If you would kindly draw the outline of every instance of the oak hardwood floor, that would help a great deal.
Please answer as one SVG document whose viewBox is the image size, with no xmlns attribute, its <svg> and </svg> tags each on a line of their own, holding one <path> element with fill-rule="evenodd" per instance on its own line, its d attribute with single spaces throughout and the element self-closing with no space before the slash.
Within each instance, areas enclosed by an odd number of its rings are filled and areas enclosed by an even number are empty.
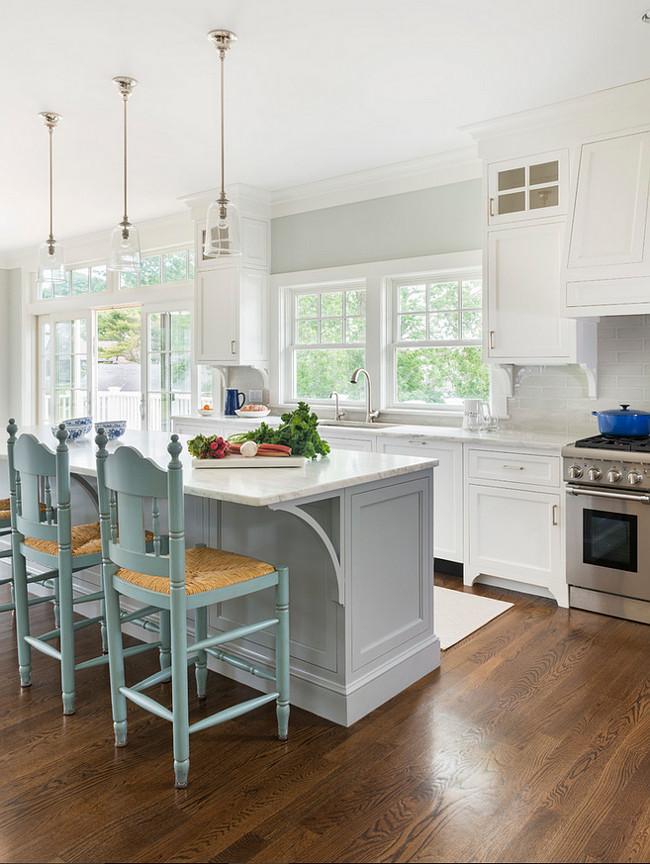
<svg viewBox="0 0 650 864">
<path fill-rule="evenodd" d="M 192 736 L 189 789 L 173 790 L 170 725 L 132 706 L 127 748 L 113 748 L 106 668 L 79 673 L 76 715 L 64 718 L 60 710 L 58 663 L 38 653 L 34 658 L 34 686 L 22 693 L 18 681 L 13 622 L 9 615 L 0 616 L 0 720 L 1 750 L 0 859 L 4 862 L 607 862 L 646 862 L 650 861 L 650 626 L 557 607 L 554 602 L 485 586 L 465 590 L 457 577 L 436 575 L 436 584 L 513 601 L 514 607 L 443 654 L 442 667 L 347 730 L 293 707 L 288 742 L 277 742 L 273 706 Z M 193 703 L 195 717 L 247 689 L 211 673 L 206 707 Z M 147 653 L 133 661 L 141 672 L 157 667 L 157 657 Z M 88 630 L 81 638 L 81 656 L 99 637 Z M 51 624 L 51 606 L 43 604 L 35 614 Z"/>
</svg>

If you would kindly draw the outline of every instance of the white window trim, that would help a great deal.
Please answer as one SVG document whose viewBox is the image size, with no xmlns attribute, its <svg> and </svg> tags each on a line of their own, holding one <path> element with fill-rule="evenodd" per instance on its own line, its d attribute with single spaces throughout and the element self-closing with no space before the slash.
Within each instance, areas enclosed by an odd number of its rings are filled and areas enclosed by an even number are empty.
<svg viewBox="0 0 650 864">
<path fill-rule="evenodd" d="M 485 341 L 481 338 L 474 340 L 399 340 L 398 333 L 397 290 L 408 280 L 427 282 L 456 282 L 463 279 L 482 279 L 482 267 L 458 267 L 432 271 L 422 274 L 390 277 L 386 280 L 387 324 L 390 331 L 389 343 L 387 347 L 387 369 L 390 373 L 387 394 L 387 408 L 397 411 L 407 411 L 420 410 L 428 413 L 455 414 L 462 413 L 462 407 L 457 405 L 446 405 L 438 403 L 429 408 L 411 408 L 397 401 L 396 370 L 396 353 L 399 348 L 472 346 L 481 347 Z"/>
<path fill-rule="evenodd" d="M 277 361 L 271 364 L 269 382 L 271 403 L 283 410 L 290 410 L 296 405 L 287 396 L 291 391 L 288 365 L 291 316 L 287 306 L 293 289 L 366 282 L 366 366 L 373 382 L 373 409 L 380 410 L 384 416 L 399 415 L 413 420 L 458 417 L 462 415 L 462 407 L 437 405 L 430 408 L 408 408 L 390 405 L 388 399 L 389 393 L 388 376 L 392 333 L 389 283 L 398 279 L 429 275 L 438 272 L 480 271 L 482 264 L 482 249 L 459 252 L 292 272 L 272 275 L 270 281 L 270 338 L 271 356 Z M 357 403 L 346 400 L 346 406 L 361 409 L 365 404 L 363 396 Z"/>
<path fill-rule="evenodd" d="M 284 352 L 285 361 L 283 367 L 282 391 L 284 404 L 295 405 L 298 401 L 293 395 L 295 348 L 293 340 L 293 310 L 294 306 L 293 301 L 296 295 L 316 293 L 320 294 L 335 291 L 362 290 L 366 292 L 367 303 L 367 286 L 365 280 L 348 280 L 346 281 L 329 281 L 317 284 L 286 286 L 282 288 L 284 315 L 285 319 L 283 330 L 285 335 Z M 360 347 L 360 343 L 342 343 L 318 343 L 312 346 L 306 345 L 300 345 L 304 350 L 313 347 L 319 350 L 326 350 L 351 349 Z M 310 399 L 310 405 L 329 405 L 332 400 L 318 399 Z M 346 405 L 353 406 L 361 406 L 362 401 L 346 400 Z M 366 315 L 366 341 L 363 346 L 367 348 L 367 312 Z"/>
</svg>

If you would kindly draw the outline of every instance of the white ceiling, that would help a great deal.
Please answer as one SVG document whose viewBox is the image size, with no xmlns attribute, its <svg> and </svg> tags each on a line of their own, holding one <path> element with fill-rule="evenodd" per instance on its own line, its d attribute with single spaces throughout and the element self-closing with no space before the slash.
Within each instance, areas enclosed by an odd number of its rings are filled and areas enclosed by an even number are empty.
<svg viewBox="0 0 650 864">
<path fill-rule="evenodd" d="M 650 77 L 650 26 L 640 23 L 650 0 L 102 0 L 2 0 L 0 7 L 0 119 L 0 252 L 38 244 L 47 234 L 47 133 L 38 113 L 46 109 L 64 115 L 55 137 L 55 234 L 59 240 L 107 228 L 121 218 L 121 100 L 111 78 L 128 74 L 141 82 L 129 103 L 129 215 L 135 223 L 185 210 L 177 198 L 218 185 L 218 54 L 205 37 L 211 28 L 233 29 L 239 37 L 226 59 L 226 183 L 244 183 L 271 191 L 467 146 L 472 140 L 461 126 Z"/>
</svg>

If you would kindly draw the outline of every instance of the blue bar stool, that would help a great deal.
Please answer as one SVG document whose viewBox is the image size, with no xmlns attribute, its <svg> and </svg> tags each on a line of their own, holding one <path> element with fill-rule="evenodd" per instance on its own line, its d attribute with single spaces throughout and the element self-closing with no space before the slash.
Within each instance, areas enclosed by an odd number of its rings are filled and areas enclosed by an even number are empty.
<svg viewBox="0 0 650 864">
<path fill-rule="evenodd" d="M 69 434 L 62 422 L 57 429 L 58 446 L 55 453 L 30 433 L 16 437 L 17 427 L 12 419 L 7 428 L 9 432 L 8 449 L 12 538 L 12 570 L 20 679 L 22 688 L 30 687 L 32 670 L 31 653 L 32 647 L 60 662 L 63 714 L 75 713 L 75 671 L 107 663 L 109 658 L 103 650 L 97 657 L 75 663 L 75 632 L 97 623 L 104 624 L 104 614 L 74 621 L 74 609 L 77 604 L 98 601 L 103 609 L 104 593 L 102 589 L 94 593 L 75 596 L 73 588 L 73 573 L 102 563 L 99 522 L 73 526 L 71 514 L 69 452 L 66 440 Z M 30 633 L 28 583 L 35 580 L 53 579 L 55 586 L 55 629 L 37 636 Z M 160 641 L 130 650 L 142 650 L 157 647 L 161 650 L 161 659 L 169 653 L 169 638 L 164 639 L 164 626 L 161 621 L 163 637 Z M 34 577 L 27 577 L 26 559 L 51 569 Z M 156 610 L 141 609 L 126 618 L 140 617 Z M 56 495 L 52 493 L 53 478 L 56 482 Z"/>
<path fill-rule="evenodd" d="M 120 446 L 109 456 L 106 436 L 100 428 L 97 435 L 97 472 L 114 730 L 116 747 L 127 744 L 127 700 L 172 723 L 175 788 L 187 787 L 189 767 L 189 735 L 236 717 L 272 701 L 276 703 L 278 738 L 287 739 L 289 715 L 289 608 L 288 569 L 242 555 L 208 547 L 185 549 L 183 474 L 178 435 L 172 435 L 167 449 L 171 457 L 167 472 L 129 446 Z M 171 667 L 157 672 L 136 684 L 126 687 L 119 605 L 121 595 L 168 610 L 171 616 Z M 189 724 L 187 666 L 194 662 L 198 699 L 206 696 L 207 654 L 272 682 L 271 691 L 222 710 Z M 247 624 L 214 636 L 207 637 L 208 606 L 268 588 L 275 588 L 275 615 L 268 619 Z M 275 672 L 248 663 L 220 648 L 223 644 L 266 629 L 276 630 Z M 147 688 L 171 679 L 172 710 L 144 693 Z M 153 552 L 146 552 L 143 529 L 150 507 L 153 527 Z M 168 502 L 168 532 L 160 532 L 159 501 Z M 195 643 L 188 644 L 186 614 L 195 609 Z"/>
</svg>

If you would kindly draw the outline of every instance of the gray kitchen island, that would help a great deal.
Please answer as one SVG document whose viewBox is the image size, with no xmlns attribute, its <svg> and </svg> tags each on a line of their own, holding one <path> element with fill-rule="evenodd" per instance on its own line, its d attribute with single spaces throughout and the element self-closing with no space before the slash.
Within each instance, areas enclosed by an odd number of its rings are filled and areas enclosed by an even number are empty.
<svg viewBox="0 0 650 864">
<path fill-rule="evenodd" d="M 187 451 L 187 436 L 181 436 L 186 500 L 186 545 L 204 543 L 290 567 L 291 703 L 347 727 L 440 665 L 440 644 L 433 627 L 433 476 L 437 459 L 368 452 L 337 450 L 300 468 L 195 468 Z M 272 594 L 230 601 L 213 611 L 208 627 L 215 633 L 243 622 L 251 615 L 272 615 Z M 213 661 L 215 669 L 257 689 L 264 689 L 266 683 L 246 672 L 247 663 L 273 660 L 273 643 L 263 633 L 236 644 L 243 668 L 235 670 Z M 109 443 L 109 450 L 127 443 L 162 466 L 167 464 L 168 433 L 128 431 L 121 439 Z M 95 448 L 92 434 L 69 444 L 71 472 L 92 498 Z M 33 427 L 19 432 L 32 432 L 53 450 L 56 443 L 49 427 Z M 89 520 L 91 500 L 77 491 L 79 522 Z M 91 587 L 100 576 L 85 571 L 80 582 Z M 129 631 L 141 639 L 153 638 L 142 627 Z"/>
</svg>

